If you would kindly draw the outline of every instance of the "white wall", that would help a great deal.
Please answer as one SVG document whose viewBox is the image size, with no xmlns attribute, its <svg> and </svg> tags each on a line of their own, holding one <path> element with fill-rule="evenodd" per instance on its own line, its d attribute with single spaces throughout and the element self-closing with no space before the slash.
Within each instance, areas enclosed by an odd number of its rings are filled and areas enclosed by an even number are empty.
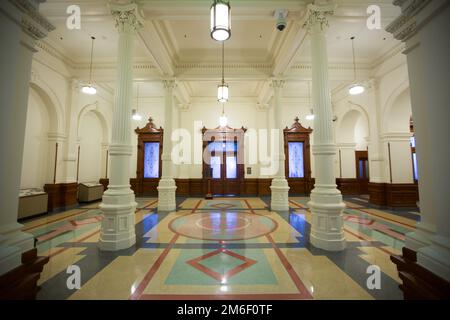
<svg viewBox="0 0 450 320">
<path fill-rule="evenodd" d="M 102 156 L 102 148 L 101 144 L 103 140 L 103 130 L 102 125 L 97 115 L 92 110 L 81 117 L 79 137 L 80 152 L 79 175 L 79 182 L 98 182 L 102 174 L 101 170 L 102 166 L 101 162 Z"/>
<path fill-rule="evenodd" d="M 38 94 L 33 88 L 30 88 L 29 93 L 25 139 L 22 169 L 21 188 L 42 188 L 47 181 L 48 171 L 48 162 L 53 162 L 53 156 L 47 152 L 48 148 L 49 114 L 43 101 Z"/>
</svg>

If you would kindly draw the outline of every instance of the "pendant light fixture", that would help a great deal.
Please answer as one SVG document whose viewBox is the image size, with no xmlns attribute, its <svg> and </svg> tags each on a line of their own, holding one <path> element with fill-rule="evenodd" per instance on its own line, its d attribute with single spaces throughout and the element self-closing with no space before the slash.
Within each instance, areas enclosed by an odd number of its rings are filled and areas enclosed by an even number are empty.
<svg viewBox="0 0 450 320">
<path fill-rule="evenodd" d="M 352 95 L 357 95 L 362 94 L 365 90 L 364 86 L 363 85 L 356 82 L 356 67 L 355 56 L 354 41 L 355 37 L 354 36 L 350 38 L 352 42 L 353 63 L 354 71 L 354 83 L 350 86 L 349 90 L 349 94 Z"/>
<path fill-rule="evenodd" d="M 310 108 L 310 114 L 306 115 L 305 119 L 310 121 L 314 120 L 315 116 L 313 112 L 313 110 L 311 106 L 310 88 L 310 86 L 309 81 L 307 82 L 308 86 L 308 105 Z"/>
<path fill-rule="evenodd" d="M 224 41 L 230 38 L 231 34 L 231 24 L 230 9 L 230 5 L 228 0 L 214 0 L 210 10 L 211 20 L 211 36 L 214 40 L 219 41 Z"/>
<path fill-rule="evenodd" d="M 91 36 L 91 47 L 90 66 L 90 72 L 89 83 L 88 85 L 84 85 L 81 87 L 81 91 L 86 94 L 93 95 L 95 95 L 97 91 L 95 87 L 92 84 L 92 69 L 93 53 L 94 43 L 95 37 Z"/>
<path fill-rule="evenodd" d="M 226 127 L 228 123 L 228 120 L 225 114 L 224 109 L 224 103 L 222 103 L 222 114 L 219 119 L 219 124 L 221 128 Z"/>
<path fill-rule="evenodd" d="M 136 121 L 138 121 L 142 120 L 142 116 L 138 113 L 139 101 L 139 82 L 137 85 L 137 96 L 136 101 L 137 101 L 136 105 L 136 109 L 133 109 L 132 112 L 132 119 Z"/>
<path fill-rule="evenodd" d="M 218 101 L 222 103 L 224 103 L 228 101 L 229 97 L 229 88 L 224 79 L 224 42 L 222 42 L 222 81 L 220 85 L 218 86 L 217 97 Z"/>
</svg>

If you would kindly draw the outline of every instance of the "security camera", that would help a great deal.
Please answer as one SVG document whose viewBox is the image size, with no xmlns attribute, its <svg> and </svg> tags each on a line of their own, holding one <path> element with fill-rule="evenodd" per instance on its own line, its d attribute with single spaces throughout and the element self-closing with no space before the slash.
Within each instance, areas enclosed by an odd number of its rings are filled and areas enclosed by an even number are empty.
<svg viewBox="0 0 450 320">
<path fill-rule="evenodd" d="M 286 27 L 287 26 L 287 22 L 283 19 L 278 19 L 277 24 L 276 22 L 276 26 L 279 31 L 283 31 Z"/>
<path fill-rule="evenodd" d="M 283 9 L 276 9 L 275 12 L 274 16 L 277 20 L 276 24 L 276 28 L 280 31 L 282 31 L 286 28 L 287 24 L 286 18 L 287 16 L 288 11 Z"/>
</svg>

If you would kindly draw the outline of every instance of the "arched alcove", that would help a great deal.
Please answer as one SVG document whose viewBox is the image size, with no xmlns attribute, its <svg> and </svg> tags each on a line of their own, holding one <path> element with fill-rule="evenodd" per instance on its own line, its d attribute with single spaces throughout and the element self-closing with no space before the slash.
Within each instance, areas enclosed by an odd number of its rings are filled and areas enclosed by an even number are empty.
<svg viewBox="0 0 450 320">
<path fill-rule="evenodd" d="M 365 114 L 360 111 L 356 109 L 351 109 L 342 116 L 340 121 L 337 127 L 337 139 L 338 143 L 355 143 L 355 150 L 364 150 L 367 148 L 367 144 L 366 139 L 369 135 L 369 126 L 367 118 Z"/>
<path fill-rule="evenodd" d="M 48 137 L 48 133 L 57 129 L 57 122 L 55 114 L 55 110 L 50 100 L 43 90 L 35 85 L 30 85 L 27 113 L 26 127 L 22 165 L 21 188 L 42 188 L 47 181 L 49 170 L 49 162 L 51 158 L 48 153 L 49 146 Z"/>
<path fill-rule="evenodd" d="M 83 114 L 78 125 L 79 130 L 78 135 L 80 151 L 79 162 L 79 182 L 98 182 L 102 174 L 102 142 L 104 142 L 106 129 L 105 129 L 103 121 L 98 112 L 92 110 Z"/>
<path fill-rule="evenodd" d="M 385 132 L 409 132 L 410 130 L 411 106 L 410 90 L 409 88 L 402 91 L 387 107 L 385 111 L 384 120 L 384 124 Z"/>
</svg>

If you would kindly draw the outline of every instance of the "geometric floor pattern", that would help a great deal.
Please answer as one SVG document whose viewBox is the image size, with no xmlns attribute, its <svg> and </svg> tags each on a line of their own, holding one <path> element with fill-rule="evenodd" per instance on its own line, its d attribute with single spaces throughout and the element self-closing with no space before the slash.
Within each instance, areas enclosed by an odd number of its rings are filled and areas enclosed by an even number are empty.
<svg viewBox="0 0 450 320">
<path fill-rule="evenodd" d="M 348 247 L 343 252 L 328 252 L 316 248 L 309 243 L 311 216 L 307 203 L 309 199 L 305 197 L 294 197 L 289 199 L 290 209 L 285 212 L 270 211 L 267 198 L 248 197 L 244 198 L 216 198 L 212 200 L 197 198 L 179 198 L 176 212 L 157 213 L 157 198 L 137 198 L 138 205 L 136 211 L 136 246 L 116 252 L 100 252 L 97 246 L 102 215 L 96 202 L 67 211 L 38 218 L 23 222 L 25 231 L 33 234 L 37 239 L 38 254 L 51 257 L 49 263 L 45 266 L 39 282 L 41 288 L 37 299 L 244 299 L 276 300 L 280 299 L 402 299 L 397 271 L 390 259 L 390 255 L 399 253 L 404 244 L 406 233 L 413 231 L 420 216 L 416 211 L 390 211 L 371 208 L 365 198 L 347 198 L 344 213 L 344 229 Z M 81 289 L 69 289 L 67 285 L 67 267 L 76 264 L 81 270 Z M 377 265 L 381 271 L 381 289 L 369 289 L 367 285 L 371 265 Z"/>
</svg>

